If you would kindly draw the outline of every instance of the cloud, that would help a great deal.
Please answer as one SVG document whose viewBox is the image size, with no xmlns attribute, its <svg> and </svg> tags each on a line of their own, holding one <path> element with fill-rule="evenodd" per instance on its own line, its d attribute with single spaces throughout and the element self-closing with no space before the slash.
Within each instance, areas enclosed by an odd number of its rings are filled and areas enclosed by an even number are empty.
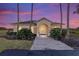
<svg viewBox="0 0 79 59">
<path fill-rule="evenodd" d="M 2 15 L 0 15 L 0 22 L 4 20 L 5 18 L 6 20 L 6 17 Z"/>
<path fill-rule="evenodd" d="M 3 15 L 8 14 L 17 14 L 17 12 L 16 11 L 6 10 L 0 10 L 0 14 L 5 14 Z M 31 14 L 31 11 L 20 11 L 19 14 L 22 15 L 26 15 L 24 14 L 29 15 Z M 34 9 L 33 14 L 37 14 L 38 12 L 39 11 L 35 10 Z"/>
<path fill-rule="evenodd" d="M 0 27 L 4 27 L 8 29 L 12 28 L 14 27 L 9 24 L 1 23 L 0 22 Z"/>
<path fill-rule="evenodd" d="M 79 20 L 77 19 L 73 19 L 71 20 L 70 21 L 70 27 L 75 28 L 79 27 Z"/>
</svg>

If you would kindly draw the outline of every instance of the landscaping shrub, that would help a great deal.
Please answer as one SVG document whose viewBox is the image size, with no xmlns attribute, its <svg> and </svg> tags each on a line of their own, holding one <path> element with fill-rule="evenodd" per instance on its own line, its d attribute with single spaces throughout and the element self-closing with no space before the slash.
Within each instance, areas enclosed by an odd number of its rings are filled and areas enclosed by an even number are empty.
<svg viewBox="0 0 79 59">
<path fill-rule="evenodd" d="M 36 35 L 37 34 L 33 34 L 30 30 L 23 28 L 25 29 L 22 29 L 17 32 L 8 31 L 6 37 L 6 38 L 10 39 L 14 39 L 25 40 L 31 40 L 35 39 Z"/>
<path fill-rule="evenodd" d="M 22 29 L 18 31 L 17 38 L 20 39 L 27 39 L 25 38 L 29 36 L 28 35 L 32 32 L 30 30 L 26 29 Z"/>
<path fill-rule="evenodd" d="M 53 39 L 58 39 L 60 36 L 60 29 L 59 28 L 55 28 L 51 30 L 50 33 L 50 37 L 55 38 Z"/>
<path fill-rule="evenodd" d="M 6 35 L 6 38 L 11 39 L 16 39 L 17 37 L 16 36 L 17 32 L 12 32 L 8 31 Z"/>
<path fill-rule="evenodd" d="M 67 30 L 66 29 L 62 29 L 62 33 L 61 34 L 62 38 L 66 38 L 65 37 L 67 33 Z"/>
<path fill-rule="evenodd" d="M 31 30 L 27 29 L 23 28 L 25 29 L 20 29 L 22 30 L 18 31 L 17 38 L 20 39 L 24 39 L 27 40 L 25 39 L 30 40 L 36 39 L 35 38 L 36 35 L 31 32 Z"/>
<path fill-rule="evenodd" d="M 61 34 L 60 35 L 60 30 L 62 29 L 59 28 L 55 28 L 51 30 L 50 33 L 50 37 L 54 38 L 55 39 L 60 40 L 60 39 L 65 37 L 66 35 L 66 31 L 67 30 L 63 29 Z"/>
</svg>

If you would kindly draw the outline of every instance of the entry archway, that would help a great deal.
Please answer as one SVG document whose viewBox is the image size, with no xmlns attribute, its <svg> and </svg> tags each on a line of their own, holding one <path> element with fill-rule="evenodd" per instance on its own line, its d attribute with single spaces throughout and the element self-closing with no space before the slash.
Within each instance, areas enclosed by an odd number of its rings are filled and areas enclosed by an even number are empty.
<svg viewBox="0 0 79 59">
<path fill-rule="evenodd" d="M 43 36 L 47 37 L 48 35 L 48 25 L 46 24 L 40 24 L 38 30 L 39 28 L 39 36 L 43 37 Z"/>
</svg>

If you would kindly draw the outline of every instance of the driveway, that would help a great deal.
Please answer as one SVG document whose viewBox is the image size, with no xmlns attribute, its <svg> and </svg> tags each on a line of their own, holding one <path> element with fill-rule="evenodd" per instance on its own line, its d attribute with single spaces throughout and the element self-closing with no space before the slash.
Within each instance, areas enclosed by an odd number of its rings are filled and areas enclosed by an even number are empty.
<svg viewBox="0 0 79 59">
<path fill-rule="evenodd" d="M 74 50 L 74 49 L 64 43 L 63 43 L 60 41 L 58 41 L 48 37 L 36 37 L 34 42 L 33 43 L 32 48 L 31 46 L 31 50 Z"/>
</svg>

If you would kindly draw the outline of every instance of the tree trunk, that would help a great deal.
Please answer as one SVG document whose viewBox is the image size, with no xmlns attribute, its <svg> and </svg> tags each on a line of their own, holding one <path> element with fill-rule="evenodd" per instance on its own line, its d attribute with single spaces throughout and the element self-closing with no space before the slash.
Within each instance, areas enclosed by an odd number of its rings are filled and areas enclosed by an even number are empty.
<svg viewBox="0 0 79 59">
<path fill-rule="evenodd" d="M 61 18 L 60 22 L 61 24 L 60 25 L 61 31 L 60 32 L 60 36 L 62 33 L 62 20 L 63 22 L 62 17 L 62 4 L 60 2 L 60 18 L 61 16 L 60 20 Z"/>
<path fill-rule="evenodd" d="M 19 30 L 19 3 L 17 3 L 17 33 Z"/>
<path fill-rule="evenodd" d="M 69 29 L 69 18 L 70 8 L 70 4 L 68 2 L 67 7 L 67 34 L 66 39 L 69 39 L 70 32 Z"/>
<path fill-rule="evenodd" d="M 32 22 L 33 18 L 33 2 L 31 5 L 31 19 L 29 28 L 31 31 L 32 24 L 33 20 Z"/>
</svg>

